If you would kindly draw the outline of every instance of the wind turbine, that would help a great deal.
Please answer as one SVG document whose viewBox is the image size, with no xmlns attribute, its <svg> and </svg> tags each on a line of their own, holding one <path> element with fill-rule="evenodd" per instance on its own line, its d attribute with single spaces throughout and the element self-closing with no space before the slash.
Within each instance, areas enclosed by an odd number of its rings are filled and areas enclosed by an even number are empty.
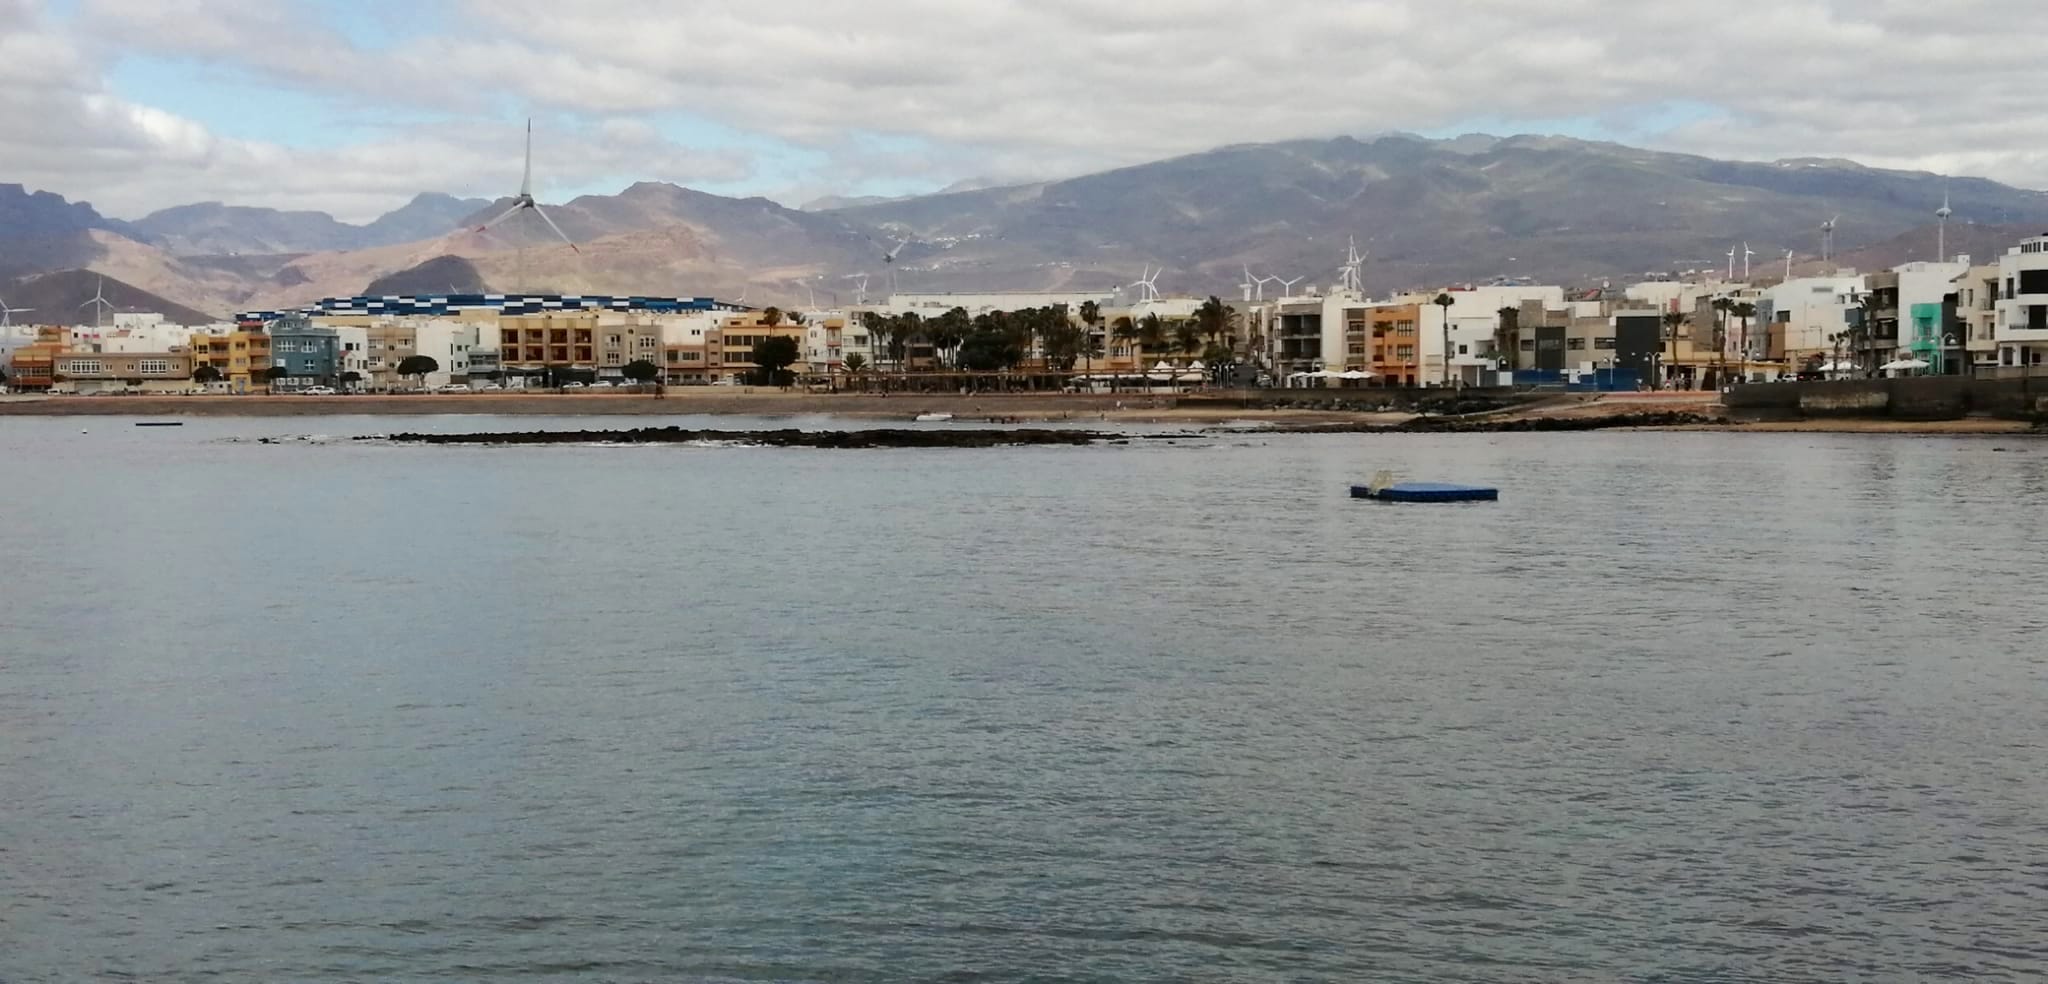
<svg viewBox="0 0 2048 984">
<path fill-rule="evenodd" d="M 1158 277 L 1164 270 L 1163 265 L 1155 272 L 1148 264 L 1141 278 L 1126 286 L 1139 289 L 1140 303 L 1148 303 L 1155 302 L 1160 298 L 1155 284 Z"/>
<path fill-rule="evenodd" d="M 1937 262 L 1947 262 L 1947 256 L 1945 242 L 1946 225 L 1953 212 L 1950 203 L 1949 192 L 1945 186 L 1943 206 L 1937 210 L 1936 215 L 1938 219 L 1938 246 L 1936 258 Z"/>
<path fill-rule="evenodd" d="M 1255 285 L 1247 264 L 1243 267 L 1245 279 L 1239 286 L 1242 291 L 1244 303 L 1250 304 L 1253 300 Z"/>
<path fill-rule="evenodd" d="M 1726 282 L 1730 283 L 1734 282 L 1734 268 L 1735 258 L 1737 251 L 1736 247 L 1731 246 L 1726 255 L 1728 261 Z"/>
<path fill-rule="evenodd" d="M 1840 215 L 1837 214 L 1824 222 L 1821 227 L 1822 237 L 1822 254 L 1821 259 L 1825 262 L 1833 258 L 1835 239 L 1835 233 Z"/>
<path fill-rule="evenodd" d="M 580 255 L 580 249 L 539 205 L 532 194 L 532 126 L 530 118 L 527 122 L 524 171 L 520 189 L 509 208 L 475 229 L 479 235 L 522 212 L 531 211 L 541 219 L 563 242 Z M 516 276 L 522 281 L 524 277 L 524 239 L 517 248 L 517 267 Z M 515 289 L 524 290 L 524 285 L 515 285 Z"/>
<path fill-rule="evenodd" d="M 1291 279 L 1285 279 L 1276 275 L 1270 279 L 1279 282 L 1282 286 L 1282 292 L 1280 296 L 1283 298 L 1290 295 L 1286 292 L 1291 291 L 1294 284 L 1301 282 L 1306 277 L 1298 277 Z"/>
<path fill-rule="evenodd" d="M 867 291 L 869 283 L 869 274 L 846 275 L 842 279 L 855 282 L 856 300 L 856 306 L 865 306 L 867 302 Z"/>
<path fill-rule="evenodd" d="M 1785 252 L 1784 260 L 1785 266 L 1784 282 L 1789 282 L 1792 278 L 1792 268 L 1794 256 L 1794 250 L 1788 248 Z"/>
<path fill-rule="evenodd" d="M 96 331 L 102 327 L 102 319 L 105 309 L 115 307 L 104 298 L 104 276 L 100 276 L 95 294 L 93 298 L 83 303 L 78 307 L 96 306 L 95 327 Z"/>
<path fill-rule="evenodd" d="M 889 267 L 892 298 L 893 304 L 893 295 L 900 292 L 896 270 L 893 265 L 896 258 L 909 242 L 909 238 L 904 238 L 884 256 L 884 263 Z"/>
<path fill-rule="evenodd" d="M 1340 279 L 1342 288 L 1361 294 L 1363 293 L 1362 282 L 1362 266 L 1365 258 L 1359 254 L 1356 248 L 1355 235 L 1350 238 L 1345 262 L 1340 268 Z"/>
<path fill-rule="evenodd" d="M 1755 255 L 1755 251 L 1750 248 L 1746 241 L 1742 244 L 1743 250 L 1743 265 L 1744 281 L 1747 282 L 1751 279 L 1751 258 Z"/>
<path fill-rule="evenodd" d="M 11 317 L 13 313 L 33 311 L 33 308 L 16 308 L 8 306 L 3 299 L 0 299 L 0 327 L 12 327 Z"/>
</svg>

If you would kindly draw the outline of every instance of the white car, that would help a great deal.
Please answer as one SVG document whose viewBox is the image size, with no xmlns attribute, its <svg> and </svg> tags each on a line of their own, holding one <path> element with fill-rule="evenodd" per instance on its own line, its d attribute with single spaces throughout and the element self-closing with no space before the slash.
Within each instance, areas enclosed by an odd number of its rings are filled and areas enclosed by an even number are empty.
<svg viewBox="0 0 2048 984">
<path fill-rule="evenodd" d="M 579 390 L 588 388 L 583 382 L 573 380 L 562 384 L 561 389 L 566 390 Z"/>
<path fill-rule="evenodd" d="M 613 388 L 613 384 L 607 381 L 599 380 L 590 384 L 590 388 L 595 389 L 608 389 Z"/>
<path fill-rule="evenodd" d="M 337 395 L 337 391 L 333 388 L 320 385 L 316 385 L 300 391 L 301 395 L 316 396 L 328 396 Z"/>
</svg>

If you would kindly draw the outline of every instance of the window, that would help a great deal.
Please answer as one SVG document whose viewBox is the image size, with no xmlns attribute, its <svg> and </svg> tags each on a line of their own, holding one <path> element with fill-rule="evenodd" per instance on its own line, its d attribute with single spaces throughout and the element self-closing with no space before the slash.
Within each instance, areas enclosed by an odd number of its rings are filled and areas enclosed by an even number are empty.
<svg viewBox="0 0 2048 984">
<path fill-rule="evenodd" d="M 622 357 L 620 353 L 613 351 L 607 351 L 604 356 L 604 364 L 607 366 L 618 366 L 622 364 Z"/>
<path fill-rule="evenodd" d="M 1572 337 L 1567 340 L 1567 348 L 1570 350 L 1584 350 L 1586 347 L 1586 339 L 1582 337 Z"/>
<path fill-rule="evenodd" d="M 1414 357 L 1415 351 L 1413 345 L 1399 345 L 1396 350 L 1396 356 L 1399 360 L 1406 361 L 1411 361 Z"/>
<path fill-rule="evenodd" d="M 302 360 L 302 371 L 308 373 L 316 373 L 319 371 L 318 360 L 310 358 Z"/>
<path fill-rule="evenodd" d="M 77 360 L 68 363 L 61 371 L 70 375 L 94 375 L 101 374 L 105 371 L 102 363 L 96 360 Z"/>
<path fill-rule="evenodd" d="M 1469 355 L 1469 344 L 1460 343 L 1457 348 L 1457 355 Z"/>
<path fill-rule="evenodd" d="M 1532 338 L 1524 338 L 1520 340 L 1520 347 L 1523 352 L 1533 352 L 1535 349 L 1535 340 Z"/>
<path fill-rule="evenodd" d="M 646 352 L 653 351 L 656 346 L 656 339 L 652 336 L 640 336 L 636 342 L 636 346 L 639 351 Z"/>
<path fill-rule="evenodd" d="M 168 360 L 154 359 L 143 359 L 137 361 L 135 371 L 140 374 L 166 374 L 171 370 Z"/>
<path fill-rule="evenodd" d="M 1599 337 L 1594 339 L 1594 348 L 1597 350 L 1605 350 L 1610 351 L 1616 348 L 1615 338 L 1611 337 Z"/>
</svg>

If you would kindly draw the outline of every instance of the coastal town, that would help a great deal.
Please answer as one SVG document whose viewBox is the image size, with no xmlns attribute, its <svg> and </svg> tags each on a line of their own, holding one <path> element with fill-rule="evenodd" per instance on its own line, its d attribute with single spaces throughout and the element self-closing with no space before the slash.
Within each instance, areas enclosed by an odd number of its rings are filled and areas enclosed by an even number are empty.
<svg viewBox="0 0 2048 984">
<path fill-rule="evenodd" d="M 1527 387 L 1600 391 L 1720 391 L 1737 384 L 1908 376 L 2025 377 L 2039 371 L 2048 355 L 2048 233 L 1985 259 L 1959 255 L 1866 272 L 1843 268 L 1810 275 L 1750 276 L 1750 258 L 1730 250 L 1727 270 L 1595 287 L 1511 282 L 1441 285 L 1372 297 L 1362 288 L 1364 261 L 1353 246 L 1328 285 L 1281 283 L 1250 270 L 1232 298 L 1163 296 L 1149 267 L 1133 284 L 1101 290 L 893 293 L 878 301 L 831 308 L 758 308 L 702 297 L 580 296 L 541 292 L 339 297 L 295 309 L 244 312 L 218 324 L 176 324 L 156 313 L 115 311 L 97 296 L 73 323 L 7 316 L 0 330 L 0 364 L 8 392 L 57 396 L 112 394 L 199 395 L 399 393 L 773 384 L 831 390 L 1027 388 L 1085 392 L 1181 392 L 1215 386 L 1392 389 Z"/>
</svg>

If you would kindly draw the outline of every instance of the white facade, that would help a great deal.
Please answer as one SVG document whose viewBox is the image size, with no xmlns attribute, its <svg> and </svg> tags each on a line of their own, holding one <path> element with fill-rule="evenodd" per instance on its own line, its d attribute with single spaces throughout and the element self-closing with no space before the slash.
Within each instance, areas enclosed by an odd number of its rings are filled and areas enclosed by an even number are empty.
<svg viewBox="0 0 2048 984">
<path fill-rule="evenodd" d="M 367 328 L 359 325 L 334 326 L 340 347 L 337 373 L 356 372 L 361 382 L 369 380 Z"/>
<path fill-rule="evenodd" d="M 1797 278 L 1763 289 L 1762 301 L 1768 303 L 1769 318 L 1760 331 L 1753 327 L 1751 345 L 1751 359 L 1764 356 L 1771 325 L 1780 326 L 1785 352 L 1795 357 L 1802 353 L 1830 351 L 1836 343 L 1832 338 L 1847 329 L 1850 311 L 1857 308 L 1856 298 L 1864 289 L 1864 279 L 1859 276 L 1847 276 Z"/>
<path fill-rule="evenodd" d="M 406 319 L 400 324 L 409 324 L 414 330 L 414 354 L 430 357 L 439 365 L 439 370 L 424 377 L 427 386 L 448 385 L 455 376 L 467 377 L 469 370 L 469 352 L 479 344 L 477 323 L 444 318 L 423 319 Z"/>
<path fill-rule="evenodd" d="M 1999 259 L 1999 295 L 1994 336 L 1997 349 L 1997 364 L 2002 367 L 2038 367 L 2048 363 L 2048 235 L 2026 239 Z"/>
<path fill-rule="evenodd" d="M 1421 380 L 1430 385 L 1443 385 L 1445 380 L 1464 380 L 1467 385 L 1485 381 L 1487 372 L 1498 369 L 1498 357 L 1490 355 L 1503 308 L 1519 308 L 1526 301 L 1539 301 L 1552 311 L 1565 306 L 1563 287 L 1552 285 L 1491 285 L 1438 291 L 1422 291 L 1397 295 L 1388 303 L 1400 305 L 1413 304 L 1420 306 L 1417 340 Z M 1440 294 L 1449 296 L 1453 304 L 1439 308 L 1433 301 Z"/>
</svg>

